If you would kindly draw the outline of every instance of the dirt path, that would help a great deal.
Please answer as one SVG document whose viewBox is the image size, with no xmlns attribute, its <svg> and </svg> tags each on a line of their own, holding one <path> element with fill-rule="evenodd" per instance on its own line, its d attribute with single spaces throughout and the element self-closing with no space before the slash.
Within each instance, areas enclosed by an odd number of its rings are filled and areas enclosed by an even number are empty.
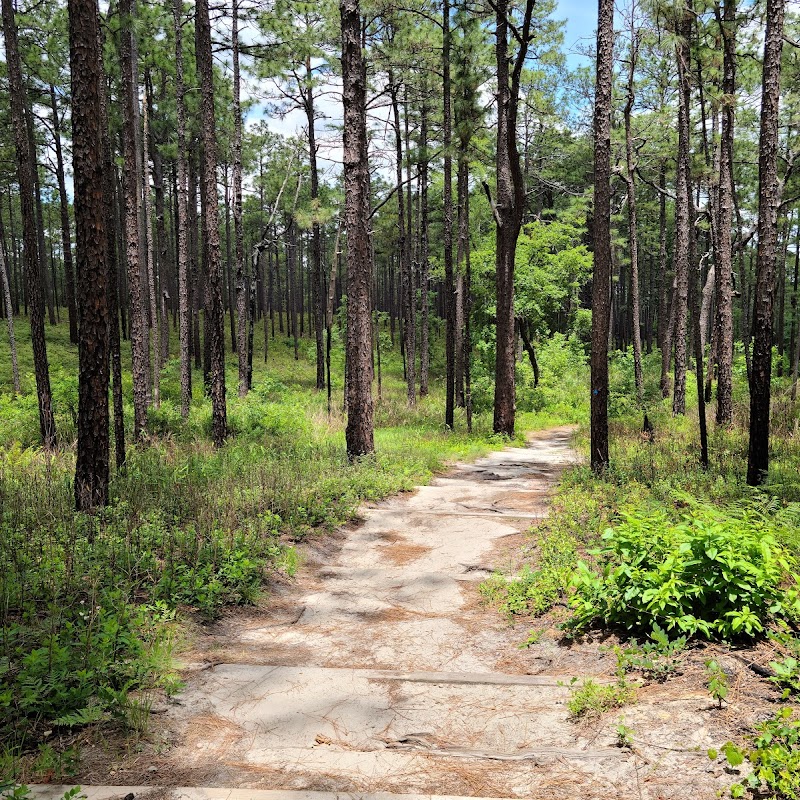
<svg viewBox="0 0 800 800">
<path fill-rule="evenodd" d="M 517 557 L 526 531 L 547 513 L 548 494 L 565 466 L 574 460 L 569 429 L 554 429 L 532 437 L 528 448 L 509 448 L 452 471 L 410 495 L 396 497 L 365 510 L 363 521 L 322 544 L 293 583 L 276 594 L 268 612 L 226 619 L 201 638 L 188 666 L 186 690 L 154 718 L 161 747 L 119 765 L 113 774 L 100 775 L 85 767 L 84 781 L 128 786 L 94 790 L 93 800 L 143 791 L 143 785 L 246 788 L 251 791 L 184 789 L 170 792 L 175 797 L 266 800 L 403 795 L 513 798 L 712 798 L 728 777 L 706 759 L 705 749 L 720 743 L 709 727 L 708 694 L 690 689 L 645 695 L 642 702 L 624 711 L 625 724 L 648 735 L 633 751 L 615 746 L 619 713 L 593 725 L 578 725 L 568 719 L 569 679 L 590 674 L 609 681 L 614 665 L 594 644 L 566 647 L 553 635 L 527 650 L 518 649 L 528 629 L 511 626 L 480 603 L 477 586 L 494 569 Z"/>
</svg>

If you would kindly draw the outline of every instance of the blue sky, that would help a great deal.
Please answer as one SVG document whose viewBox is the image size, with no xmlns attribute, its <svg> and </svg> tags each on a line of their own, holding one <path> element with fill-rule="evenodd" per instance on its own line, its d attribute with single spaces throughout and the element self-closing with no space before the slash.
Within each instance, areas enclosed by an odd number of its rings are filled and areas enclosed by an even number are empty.
<svg viewBox="0 0 800 800">
<path fill-rule="evenodd" d="M 566 20 L 564 36 L 564 47 L 567 56 L 568 66 L 572 68 L 590 63 L 585 57 L 579 55 L 577 51 L 593 43 L 597 19 L 597 2 L 590 0 L 558 0 L 557 8 L 554 17 Z"/>
</svg>

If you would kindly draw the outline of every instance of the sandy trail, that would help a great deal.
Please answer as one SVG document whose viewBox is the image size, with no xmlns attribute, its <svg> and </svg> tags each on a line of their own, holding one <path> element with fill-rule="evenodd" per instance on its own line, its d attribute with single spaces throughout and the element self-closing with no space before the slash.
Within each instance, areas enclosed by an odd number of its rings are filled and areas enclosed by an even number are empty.
<svg viewBox="0 0 800 800">
<path fill-rule="evenodd" d="M 94 800 L 152 791 L 187 800 L 325 800 L 348 797 L 405 798 L 439 796 L 513 798 L 710 798 L 726 781 L 704 755 L 715 742 L 701 717 L 709 696 L 689 691 L 677 699 L 655 699 L 625 710 L 626 725 L 645 729 L 654 746 L 634 752 L 616 747 L 616 718 L 591 727 L 568 720 L 569 679 L 587 673 L 610 680 L 609 660 L 549 638 L 526 651 L 517 649 L 527 631 L 512 627 L 478 601 L 478 584 L 506 561 L 518 557 L 523 534 L 547 514 L 548 495 L 564 468 L 577 458 L 570 447 L 571 429 L 559 428 L 536 434 L 525 448 L 508 448 L 455 469 L 412 494 L 389 499 L 363 511 L 363 521 L 339 535 L 336 551 L 318 553 L 267 613 L 227 622 L 214 629 L 189 666 L 186 690 L 156 720 L 170 747 L 101 782 L 108 785 L 126 777 L 126 787 L 99 786 L 87 793 Z M 57 790 L 38 789 L 38 794 L 53 796 Z"/>
</svg>

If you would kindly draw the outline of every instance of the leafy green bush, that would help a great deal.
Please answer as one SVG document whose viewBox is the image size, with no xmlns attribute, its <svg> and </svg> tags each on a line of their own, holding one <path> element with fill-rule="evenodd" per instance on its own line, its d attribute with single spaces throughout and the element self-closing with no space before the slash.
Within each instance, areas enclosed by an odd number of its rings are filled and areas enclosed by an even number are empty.
<svg viewBox="0 0 800 800">
<path fill-rule="evenodd" d="M 742 798 L 748 790 L 758 797 L 767 796 L 781 800 L 800 800 L 800 719 L 794 716 L 792 707 L 784 707 L 772 718 L 756 726 L 756 733 L 751 738 L 752 747 L 741 748 L 728 741 L 721 749 L 727 763 L 733 767 L 739 767 L 746 759 L 753 769 L 743 781 L 733 784 L 730 789 L 731 797 Z M 708 754 L 713 761 L 719 757 L 717 750 L 710 750 Z"/>
<path fill-rule="evenodd" d="M 795 618 L 800 611 L 795 560 L 759 520 L 726 515 L 709 506 L 697 505 L 676 524 L 671 523 L 663 508 L 652 512 L 632 511 L 622 514 L 623 522 L 603 534 L 604 547 L 593 551 L 602 566 L 599 574 L 580 561 L 574 581 L 575 591 L 569 603 L 575 613 L 568 627 L 580 631 L 598 622 L 639 634 L 651 630 L 655 621 L 666 630 L 727 640 L 762 634 L 772 618 Z"/>
</svg>

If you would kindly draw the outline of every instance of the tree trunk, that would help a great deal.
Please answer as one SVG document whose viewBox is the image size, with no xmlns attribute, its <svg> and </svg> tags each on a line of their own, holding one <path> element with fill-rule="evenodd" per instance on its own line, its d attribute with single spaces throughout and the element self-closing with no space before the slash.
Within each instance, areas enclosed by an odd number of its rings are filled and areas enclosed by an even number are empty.
<svg viewBox="0 0 800 800">
<path fill-rule="evenodd" d="M 748 457 L 747 484 L 758 485 L 767 479 L 769 459 L 770 393 L 773 329 L 773 306 L 777 257 L 776 249 L 778 230 L 777 220 L 780 195 L 777 168 L 779 137 L 779 106 L 785 0 L 767 0 L 759 148 L 759 188 L 757 261 L 753 327 L 754 339 L 750 385 L 750 435 Z"/>
<path fill-rule="evenodd" d="M 326 359 L 323 338 L 324 316 L 324 299 L 322 257 L 322 244 L 321 227 L 318 219 L 319 209 L 319 184 L 317 160 L 317 148 L 315 132 L 315 112 L 313 88 L 313 77 L 310 56 L 307 56 L 305 65 L 307 84 L 304 103 L 307 117 L 310 172 L 310 189 L 313 215 L 311 251 L 312 261 L 311 292 L 311 304 L 313 309 L 316 350 L 316 390 L 325 389 L 325 367 Z"/>
<path fill-rule="evenodd" d="M 451 136 L 452 127 L 450 66 L 451 54 L 450 7 L 449 0 L 443 0 L 443 50 L 442 54 L 443 98 L 444 204 L 443 236 L 444 264 L 444 312 L 445 322 L 446 392 L 445 425 L 450 429 L 454 428 L 455 382 L 455 297 L 452 234 L 453 221 Z M 505 27 L 502 34 L 505 38 Z M 506 63 L 505 68 L 507 74 L 508 68 Z"/>
<path fill-rule="evenodd" d="M 112 151 L 111 135 L 108 122 L 108 110 L 107 87 L 102 83 L 100 96 L 103 196 L 105 210 L 108 314 L 109 322 L 109 341 L 112 388 L 112 402 L 114 417 L 115 462 L 118 471 L 122 469 L 126 460 L 126 445 L 125 438 L 120 331 L 119 268 L 120 262 L 118 247 L 123 238 L 118 234 L 120 215 L 117 187 L 118 177 Z M 100 25 L 98 32 L 100 39 L 98 45 L 101 72 L 103 68 L 102 55 L 104 42 Z"/>
<path fill-rule="evenodd" d="M 693 334 L 692 338 L 694 346 L 696 386 L 700 440 L 700 461 L 704 469 L 708 467 L 708 452 L 707 429 L 703 370 L 704 348 L 701 327 L 700 287 L 702 276 L 701 270 L 697 268 L 695 221 L 695 210 L 690 196 L 689 219 L 689 261 L 690 269 L 689 300 L 693 329 Z"/>
<path fill-rule="evenodd" d="M 173 6 L 175 45 L 176 94 L 177 116 L 177 257 L 178 277 L 179 333 L 181 401 L 181 414 L 184 419 L 188 417 L 191 395 L 190 327 L 191 323 L 188 272 L 187 170 L 186 157 L 186 121 L 183 54 L 182 45 L 182 0 L 174 0 Z"/>
<path fill-rule="evenodd" d="M 668 397 L 671 389 L 669 372 L 670 370 L 674 328 L 672 324 L 670 309 L 672 305 L 670 298 L 672 294 L 672 276 L 668 270 L 667 253 L 666 194 L 666 166 L 662 160 L 659 175 L 659 300 L 658 323 L 658 344 L 661 354 L 661 371 L 660 386 L 662 398 Z"/>
<path fill-rule="evenodd" d="M 166 364 L 169 357 L 169 333 L 168 302 L 171 298 L 169 290 L 168 267 L 168 257 L 169 245 L 166 231 L 165 216 L 165 198 L 163 161 L 157 145 L 157 140 L 151 125 L 150 132 L 149 150 L 152 163 L 152 173 L 155 215 L 155 249 L 154 272 L 157 290 L 156 299 L 160 304 L 162 311 L 159 331 L 160 349 L 154 353 L 154 358 L 158 358 L 159 368 Z M 152 81 L 148 70 L 145 75 L 146 91 L 146 99 L 149 117 L 153 119 L 154 103 Z M 166 76 L 162 73 L 161 97 L 166 96 L 165 88 Z"/>
<path fill-rule="evenodd" d="M 139 171 L 140 160 L 137 154 L 138 101 L 138 57 L 133 26 L 134 0 L 120 0 L 121 27 L 120 64 L 122 78 L 124 145 L 123 189 L 125 212 L 125 230 L 132 353 L 132 365 L 134 412 L 134 441 L 140 441 L 146 429 L 148 397 L 148 356 L 147 323 L 142 282 L 140 221 L 141 217 L 141 183 Z"/>
<path fill-rule="evenodd" d="M 56 445 L 56 433 L 52 402 L 44 328 L 44 309 L 38 247 L 34 201 L 34 179 L 28 134 L 25 118 L 25 90 L 22 77 L 17 28 L 13 9 L 12 0 L 2 0 L 2 14 L 11 115 L 16 155 L 18 184 L 20 189 L 20 205 L 22 218 L 25 274 L 39 412 L 40 430 L 43 446 L 47 450 L 53 450 Z"/>
<path fill-rule="evenodd" d="M 624 117 L 626 152 L 626 172 L 625 179 L 627 191 L 629 232 L 631 308 L 635 388 L 639 405 L 643 402 L 644 392 L 642 365 L 642 349 L 640 319 L 638 230 L 636 195 L 634 176 L 636 166 L 631 121 L 635 97 L 634 76 L 638 57 L 639 39 L 639 32 L 635 30 L 635 18 L 632 11 L 630 19 L 630 30 L 631 42 L 628 63 L 628 73 Z"/>
<path fill-rule="evenodd" d="M 160 328 L 158 316 L 158 310 L 156 282 L 156 267 L 154 254 L 153 235 L 151 220 L 149 140 L 150 136 L 148 106 L 144 101 L 143 110 L 142 198 L 144 213 L 144 222 L 147 262 L 147 273 L 149 304 L 149 339 L 152 363 L 152 401 L 155 408 L 160 408 L 160 378 L 161 356 Z"/>
<path fill-rule="evenodd" d="M 200 121 L 204 155 L 203 183 L 205 188 L 204 240 L 205 269 L 208 285 L 209 306 L 207 319 L 210 350 L 210 388 L 212 404 L 212 424 L 214 445 L 221 447 L 227 435 L 224 347 L 224 325 L 221 283 L 221 254 L 219 234 L 217 179 L 217 151 L 213 77 L 213 62 L 208 0 L 198 0 L 196 4 L 196 18 L 197 34 L 196 59 L 201 88 Z"/>
<path fill-rule="evenodd" d="M 238 0 L 232 0 L 233 98 L 234 132 L 232 149 L 233 165 L 233 205 L 236 275 L 236 301 L 238 318 L 237 339 L 238 369 L 238 392 L 240 397 L 245 397 L 250 388 L 250 357 L 247 345 L 248 312 L 247 293 L 248 276 L 246 272 L 244 253 L 244 232 L 242 214 L 242 147 L 243 125 L 240 95 L 240 75 L 238 26 L 239 8 Z"/>
<path fill-rule="evenodd" d="M 716 279 L 717 379 L 717 400 L 716 421 L 719 426 L 731 426 L 733 418 L 732 383 L 734 334 L 733 327 L 733 274 L 732 231 L 734 114 L 736 82 L 736 10 L 737 0 L 724 0 L 724 15 L 720 24 L 723 40 L 723 62 L 722 113 L 719 164 L 719 200 L 717 221 L 719 249 L 717 256 L 718 267 Z"/>
<path fill-rule="evenodd" d="M 49 324 L 54 326 L 57 322 L 57 311 L 54 299 L 54 283 L 51 275 L 47 268 L 47 252 L 45 234 L 45 225 L 40 178 L 38 169 L 36 140 L 34 124 L 34 116 L 30 98 L 26 92 L 24 99 L 25 103 L 24 107 L 27 133 L 29 144 L 30 171 L 33 177 L 36 221 L 37 245 L 39 253 L 39 263 L 41 272 L 42 288 L 47 307 Z"/>
<path fill-rule="evenodd" d="M 108 286 L 109 278 L 106 198 L 104 193 L 103 122 L 103 75 L 100 46 L 99 14 L 96 0 L 68 0 L 72 105 L 72 132 L 76 237 L 77 295 L 80 305 L 79 345 L 78 428 L 74 493 L 77 510 L 87 510 L 108 503 L 109 465 L 109 380 L 110 376 Z"/>
<path fill-rule="evenodd" d="M 692 17 L 687 7 L 679 7 L 676 28 L 677 37 L 676 50 L 679 83 L 678 100 L 678 146 L 675 213 L 676 225 L 675 253 L 674 257 L 676 286 L 674 299 L 675 317 L 674 347 L 675 353 L 673 401 L 673 415 L 685 415 L 686 401 L 687 334 L 689 270 L 690 202 L 690 124 L 689 115 L 690 93 L 690 54 L 689 39 L 692 27 Z"/>
<path fill-rule="evenodd" d="M 65 290 L 67 309 L 68 313 L 70 342 L 77 345 L 78 339 L 78 325 L 75 294 L 75 279 L 71 247 L 69 209 L 69 200 L 67 196 L 61 143 L 60 122 L 55 88 L 51 83 L 49 88 L 53 123 L 53 133 L 56 155 L 56 169 L 59 193 Z"/>
<path fill-rule="evenodd" d="M 430 330 L 429 311 L 429 290 L 430 274 L 428 236 L 428 187 L 427 96 L 427 86 L 423 84 L 423 95 L 421 111 L 419 151 L 419 184 L 420 188 L 419 243 L 421 313 L 420 348 L 420 397 L 427 396 L 429 391 L 429 363 L 430 353 L 429 334 Z"/>
<path fill-rule="evenodd" d="M 611 129 L 614 29 L 614 0 L 598 0 L 597 63 L 595 98 L 594 139 L 595 159 L 594 176 L 595 184 L 592 226 L 594 257 L 592 300 L 591 403 L 591 467 L 596 472 L 601 472 L 609 466 L 608 420 L 608 343 L 610 318 L 612 261 L 611 256 Z"/>
<path fill-rule="evenodd" d="M 515 375 L 516 343 L 514 309 L 514 272 L 516 247 L 525 205 L 524 184 L 516 138 L 520 81 L 529 43 L 534 0 L 527 0 L 520 34 L 521 42 L 518 46 L 510 76 L 508 1 L 502 0 L 496 7 L 496 50 L 498 106 L 496 170 L 496 205 L 494 209 L 496 224 L 496 354 L 495 364 L 494 432 L 513 437 L 515 421 Z"/>
<path fill-rule="evenodd" d="M 0 276 L 3 286 L 3 293 L 9 338 L 9 343 L 13 381 L 13 392 L 15 397 L 21 391 L 15 335 L 14 324 L 14 310 L 12 302 L 10 286 L 5 257 L 3 252 L 4 248 L 0 246 Z"/>
<path fill-rule="evenodd" d="M 406 210 L 408 210 L 408 230 L 411 223 L 411 210 L 406 208 L 406 198 L 403 186 L 403 150 L 398 97 L 400 85 L 395 83 L 390 69 L 389 77 L 395 134 L 396 185 L 397 209 L 397 256 L 400 261 L 401 301 L 403 324 L 403 343 L 405 374 L 407 389 L 407 402 L 410 408 L 416 404 L 415 351 L 415 328 L 413 275 L 410 254 L 410 238 L 407 234 L 406 219 Z"/>
<path fill-rule="evenodd" d="M 791 304 L 792 308 L 792 326 L 793 334 L 791 338 L 791 355 L 792 359 L 791 376 L 792 383 L 791 390 L 791 399 L 793 403 L 796 399 L 797 393 L 798 375 L 800 371 L 800 287 L 799 283 L 800 273 L 800 222 L 799 220 L 795 242 L 795 251 L 793 293 Z"/>
<path fill-rule="evenodd" d="M 361 47 L 361 20 L 359 0 L 340 0 L 340 10 L 342 37 L 342 73 L 344 116 L 344 138 L 343 149 L 345 204 L 345 228 L 347 235 L 347 298 L 346 387 L 347 418 L 346 435 L 348 458 L 353 459 L 374 452 L 372 396 L 370 286 L 371 276 L 369 228 L 369 172 L 366 121 L 366 67 Z"/>
</svg>

